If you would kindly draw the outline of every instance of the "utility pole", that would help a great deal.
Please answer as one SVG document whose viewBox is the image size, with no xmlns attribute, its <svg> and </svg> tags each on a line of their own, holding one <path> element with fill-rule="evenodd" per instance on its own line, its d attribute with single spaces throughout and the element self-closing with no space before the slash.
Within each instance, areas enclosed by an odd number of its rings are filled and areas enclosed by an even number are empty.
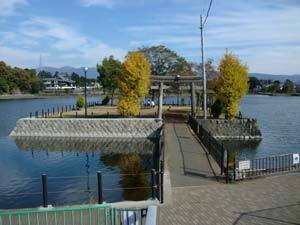
<svg viewBox="0 0 300 225">
<path fill-rule="evenodd" d="M 205 67 L 204 58 L 203 35 L 204 24 L 203 23 L 202 15 L 200 15 L 200 21 L 201 39 L 201 48 L 202 58 L 202 67 L 203 85 L 203 104 L 204 118 L 206 121 L 207 117 L 207 98 L 206 81 L 206 76 Z"/>
</svg>

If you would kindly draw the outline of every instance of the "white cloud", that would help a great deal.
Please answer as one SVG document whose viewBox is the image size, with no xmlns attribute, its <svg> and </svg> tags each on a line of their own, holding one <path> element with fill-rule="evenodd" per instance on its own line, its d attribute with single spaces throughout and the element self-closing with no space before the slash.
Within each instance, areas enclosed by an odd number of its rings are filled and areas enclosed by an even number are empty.
<svg viewBox="0 0 300 225">
<path fill-rule="evenodd" d="M 0 16 L 9 16 L 15 14 L 17 7 L 21 5 L 25 5 L 29 4 L 27 0 L 0 0 Z"/>
<path fill-rule="evenodd" d="M 97 6 L 101 6 L 105 7 L 110 8 L 114 6 L 115 2 L 114 0 L 80 0 L 81 5 L 85 7 Z"/>
<path fill-rule="evenodd" d="M 20 67 L 34 67 L 38 65 L 38 62 L 40 54 L 47 56 L 47 53 L 43 53 L 35 51 L 29 50 L 23 50 L 14 48 L 4 47 L 0 46 L 0 59 L 5 61 L 7 64 Z M 33 64 L 36 63 L 36 65 Z"/>
<path fill-rule="evenodd" d="M 116 48 L 112 47 L 100 40 L 92 38 L 80 32 L 72 26 L 63 21 L 54 18 L 44 17 L 35 17 L 19 24 L 18 28 L 14 29 L 14 32 L 2 32 L 0 38 L 0 45 L 10 46 L 2 49 L 5 50 L 5 54 L 1 52 L 0 58 L 5 59 L 14 65 L 35 66 L 34 64 L 38 59 L 40 53 L 39 50 L 40 49 L 47 53 L 47 58 L 43 57 L 43 64 L 51 66 L 66 66 L 64 65 L 81 66 L 85 65 L 94 66 L 102 59 L 107 56 L 112 55 L 118 59 L 122 60 L 126 53 L 126 51 L 120 48 Z M 33 51 L 26 51 L 26 47 L 33 49 Z"/>
</svg>

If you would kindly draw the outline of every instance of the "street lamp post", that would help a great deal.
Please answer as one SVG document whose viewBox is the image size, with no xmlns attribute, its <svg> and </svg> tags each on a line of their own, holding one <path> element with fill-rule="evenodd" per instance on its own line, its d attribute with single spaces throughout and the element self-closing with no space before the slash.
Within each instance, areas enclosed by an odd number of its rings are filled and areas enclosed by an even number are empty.
<svg viewBox="0 0 300 225">
<path fill-rule="evenodd" d="M 86 76 L 88 69 L 88 67 L 86 67 L 84 68 L 85 78 L 85 87 L 84 91 L 85 97 L 85 119 L 87 116 L 87 80 Z"/>
</svg>

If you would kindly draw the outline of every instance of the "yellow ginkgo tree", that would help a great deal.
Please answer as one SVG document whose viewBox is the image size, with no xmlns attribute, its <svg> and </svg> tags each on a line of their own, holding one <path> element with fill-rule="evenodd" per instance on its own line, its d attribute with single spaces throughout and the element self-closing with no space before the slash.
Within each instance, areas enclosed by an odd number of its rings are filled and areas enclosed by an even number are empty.
<svg viewBox="0 0 300 225">
<path fill-rule="evenodd" d="M 136 51 L 128 53 L 124 62 L 122 66 L 122 74 L 119 78 L 119 92 L 118 105 L 118 109 L 121 114 L 125 116 L 134 116 L 138 114 L 140 110 L 140 100 L 148 94 L 150 85 L 150 74 L 151 70 L 150 65 L 148 61 L 145 57 L 143 53 Z"/>
<path fill-rule="evenodd" d="M 219 69 L 220 75 L 218 79 L 216 89 L 218 97 L 223 101 L 225 115 L 230 118 L 237 116 L 241 99 L 248 91 L 248 68 L 246 64 L 241 63 L 240 59 L 232 54 L 233 53 L 226 52 L 220 62 Z"/>
</svg>

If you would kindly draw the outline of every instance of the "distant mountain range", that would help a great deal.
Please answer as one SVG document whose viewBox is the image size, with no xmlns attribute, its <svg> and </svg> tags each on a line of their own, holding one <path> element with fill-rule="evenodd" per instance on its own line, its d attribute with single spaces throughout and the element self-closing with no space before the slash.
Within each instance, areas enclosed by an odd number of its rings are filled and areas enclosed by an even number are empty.
<svg viewBox="0 0 300 225">
<path fill-rule="evenodd" d="M 283 83 L 287 78 L 295 83 L 300 83 L 300 74 L 294 75 L 279 75 L 260 73 L 250 73 L 249 76 L 251 76 L 255 77 L 259 79 L 268 80 L 278 80 Z M 66 73 L 71 74 L 74 72 L 82 76 L 84 76 L 84 67 L 76 68 L 68 66 L 65 66 L 60 68 L 52 67 L 42 67 L 38 69 L 50 72 L 53 74 L 57 71 L 61 73 Z M 94 67 L 90 67 L 87 73 L 87 77 L 90 78 L 97 78 L 99 75 L 96 68 Z"/>
<path fill-rule="evenodd" d="M 249 76 L 256 77 L 257 79 L 270 80 L 280 80 L 278 81 L 283 82 L 287 79 L 288 79 L 295 83 L 300 83 L 300 74 L 290 75 L 277 75 L 261 73 L 250 73 Z"/>
<path fill-rule="evenodd" d="M 60 68 L 52 67 L 41 67 L 37 70 L 42 71 L 42 70 L 44 71 L 51 72 L 49 73 L 55 74 L 55 72 L 64 73 L 68 73 L 70 76 L 73 72 L 78 74 L 84 77 L 84 67 L 76 68 L 68 66 L 65 66 Z M 94 67 L 92 67 L 88 69 L 87 76 L 89 78 L 97 78 L 99 75 L 96 68 Z"/>
</svg>

